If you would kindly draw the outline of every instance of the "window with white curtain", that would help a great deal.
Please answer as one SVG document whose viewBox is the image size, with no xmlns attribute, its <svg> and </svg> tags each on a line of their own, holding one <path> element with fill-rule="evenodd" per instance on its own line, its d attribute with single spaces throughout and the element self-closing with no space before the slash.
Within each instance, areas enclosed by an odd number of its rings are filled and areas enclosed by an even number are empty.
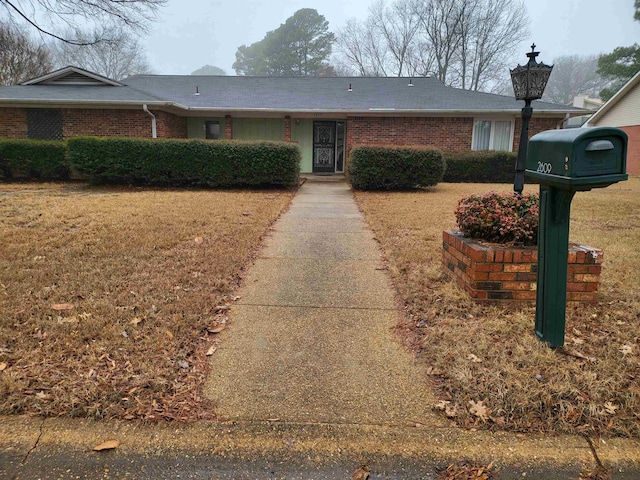
<svg viewBox="0 0 640 480">
<path fill-rule="evenodd" d="M 509 120 L 478 119 L 474 121 L 472 145 L 472 150 L 492 150 L 511 151 L 513 140 L 513 121 Z"/>
</svg>

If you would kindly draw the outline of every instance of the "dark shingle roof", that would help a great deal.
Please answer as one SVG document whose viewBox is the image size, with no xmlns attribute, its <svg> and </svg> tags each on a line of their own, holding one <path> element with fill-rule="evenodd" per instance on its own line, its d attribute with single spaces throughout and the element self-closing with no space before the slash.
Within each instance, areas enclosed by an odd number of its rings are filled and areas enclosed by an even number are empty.
<svg viewBox="0 0 640 480">
<path fill-rule="evenodd" d="M 409 78 L 385 77 L 255 77 L 211 76 L 171 76 L 139 75 L 123 80 L 125 84 L 192 108 L 228 110 L 326 111 L 364 112 L 387 111 L 414 111 L 435 112 L 520 111 L 523 105 L 512 97 L 464 90 L 445 86 L 435 78 L 414 78 L 409 88 Z M 581 111 L 572 107 L 537 101 L 533 105 L 537 112 L 545 111 L 559 113 Z M 199 95 L 194 95 L 198 86 Z M 350 85 L 353 91 L 348 91 Z"/>
<path fill-rule="evenodd" d="M 16 100 L 24 102 L 30 101 L 37 102 L 68 103 L 114 103 L 118 104 L 127 103 L 139 104 L 144 103 L 166 102 L 151 94 L 142 92 L 130 87 L 122 86 L 97 86 L 75 85 L 23 85 L 19 86 L 0 87 L 0 102 Z"/>
<path fill-rule="evenodd" d="M 512 97 L 464 90 L 445 86 L 434 78 L 363 77 L 278 77 L 137 75 L 121 81 L 122 87 L 114 84 L 86 85 L 64 83 L 69 75 L 82 75 L 82 71 L 73 67 L 68 67 L 35 80 L 36 84 L 0 87 L 0 104 L 75 104 L 92 105 L 125 104 L 176 107 L 177 109 L 228 112 L 257 111 L 270 112 L 341 112 L 353 114 L 415 114 L 518 113 L 523 105 Z M 532 104 L 536 112 L 560 115 L 567 113 L 580 114 L 585 112 L 581 109 L 537 101 Z M 50 84 L 51 78 L 61 84 Z"/>
</svg>

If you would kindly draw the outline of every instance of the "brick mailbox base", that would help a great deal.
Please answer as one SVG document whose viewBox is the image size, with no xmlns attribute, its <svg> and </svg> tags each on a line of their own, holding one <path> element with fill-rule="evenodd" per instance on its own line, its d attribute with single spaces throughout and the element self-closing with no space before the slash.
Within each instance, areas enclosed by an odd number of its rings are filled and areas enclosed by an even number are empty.
<svg viewBox="0 0 640 480">
<path fill-rule="evenodd" d="M 443 231 L 443 242 L 442 260 L 448 274 L 477 301 L 497 302 L 504 301 L 535 301 L 537 283 L 537 247 L 508 247 L 495 244 L 489 244 L 466 238 L 459 231 Z M 602 250 L 574 244 L 569 246 L 568 267 L 567 302 L 596 303 L 603 257 Z"/>
</svg>

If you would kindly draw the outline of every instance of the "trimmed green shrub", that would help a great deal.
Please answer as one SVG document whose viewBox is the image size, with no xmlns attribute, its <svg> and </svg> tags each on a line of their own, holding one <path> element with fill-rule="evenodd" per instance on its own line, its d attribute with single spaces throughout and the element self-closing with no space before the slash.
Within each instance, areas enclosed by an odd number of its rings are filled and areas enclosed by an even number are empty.
<svg viewBox="0 0 640 480">
<path fill-rule="evenodd" d="M 349 178 L 354 188 L 362 190 L 401 190 L 435 185 L 442 180 L 445 167 L 444 159 L 440 151 L 433 148 L 416 146 L 398 147 L 374 146 L 357 146 L 352 149 L 348 168 Z"/>
<path fill-rule="evenodd" d="M 481 195 L 474 194 L 461 199 L 455 212 L 458 227 L 465 237 L 481 239 L 490 242 L 518 245 L 536 245 L 538 230 L 539 196 L 535 194 L 524 195 L 520 197 L 513 193 L 504 193 L 489 192 Z"/>
<path fill-rule="evenodd" d="M 73 168 L 96 183 L 109 183 L 145 185 L 220 187 L 251 186 L 296 186 L 299 172 L 300 152 L 297 145 L 283 142 L 248 142 L 228 140 L 207 141 L 201 140 L 150 140 L 146 139 L 81 137 L 68 140 L 69 159 Z"/>
<path fill-rule="evenodd" d="M 445 156 L 446 164 L 446 169 L 443 180 L 444 182 L 455 183 L 513 183 L 515 175 L 516 154 L 511 152 L 497 151 L 479 151 L 460 154 L 448 154 Z"/>
<path fill-rule="evenodd" d="M 0 176 L 6 180 L 23 179 L 57 180 L 69 178 L 69 169 L 66 158 L 66 146 L 64 142 L 60 141 L 30 140 L 22 139 L 1 139 L 0 144 Z"/>
</svg>

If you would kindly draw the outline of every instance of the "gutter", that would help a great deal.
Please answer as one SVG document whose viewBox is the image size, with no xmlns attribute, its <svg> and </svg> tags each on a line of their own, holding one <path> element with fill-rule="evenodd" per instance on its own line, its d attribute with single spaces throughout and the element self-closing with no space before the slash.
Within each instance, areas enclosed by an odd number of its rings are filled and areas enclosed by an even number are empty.
<svg viewBox="0 0 640 480">
<path fill-rule="evenodd" d="M 156 139 L 157 137 L 157 130 L 156 119 L 155 115 L 150 112 L 148 108 L 146 103 L 142 105 L 144 112 L 151 116 L 151 118 L 152 138 Z"/>
<path fill-rule="evenodd" d="M 393 113 L 401 115 L 443 115 L 448 116 L 493 115 L 497 114 L 510 115 L 520 115 L 521 109 L 484 110 L 480 109 L 390 109 L 372 107 L 367 110 L 341 109 L 284 109 L 267 107 L 261 108 L 233 108 L 228 106 L 220 107 L 192 107 L 172 101 L 153 101 L 149 102 L 133 101 L 86 100 L 61 99 L 47 100 L 31 98 L 18 99 L 0 98 L 0 106 L 20 106 L 26 104 L 91 107 L 92 106 L 118 106 L 125 107 L 132 106 L 149 105 L 156 108 L 175 108 L 186 112 L 197 113 L 225 113 L 229 112 L 242 113 L 275 113 L 340 114 L 360 115 L 373 114 L 385 114 Z M 540 115 L 563 116 L 567 114 L 574 116 L 579 116 L 589 114 L 589 110 L 572 107 L 567 109 L 550 110 L 542 109 L 534 109 L 534 116 Z"/>
</svg>

